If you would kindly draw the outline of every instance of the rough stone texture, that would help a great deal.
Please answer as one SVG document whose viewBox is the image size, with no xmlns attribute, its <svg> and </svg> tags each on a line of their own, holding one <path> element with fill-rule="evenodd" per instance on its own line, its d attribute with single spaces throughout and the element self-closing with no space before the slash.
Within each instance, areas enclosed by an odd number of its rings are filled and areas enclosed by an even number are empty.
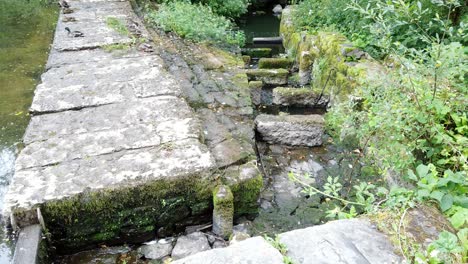
<svg viewBox="0 0 468 264">
<path fill-rule="evenodd" d="M 39 223 L 36 209 L 40 208 L 58 251 L 67 252 L 109 241 L 127 240 L 132 241 L 147 240 L 155 229 L 165 227 L 173 232 L 173 225 L 196 224 L 201 214 L 210 215 L 211 183 L 213 179 L 212 171 L 216 166 L 216 161 L 203 141 L 202 122 L 182 96 L 183 86 L 166 68 L 165 62 L 160 56 L 138 51 L 133 47 L 115 52 L 105 52 L 101 46 L 111 44 L 127 44 L 132 38 L 121 35 L 106 24 L 107 17 L 117 18 L 124 24 L 135 20 L 140 26 L 144 37 L 146 33 L 141 21 L 136 18 L 128 1 L 71 1 L 69 4 L 75 11 L 70 15 L 61 14 L 46 72 L 36 90 L 31 109 L 33 116 L 24 138 L 25 147 L 17 159 L 15 174 L 5 199 L 5 210 L 3 214 L 15 226 L 21 227 Z M 82 38 L 71 38 L 65 33 L 64 26 L 81 31 L 86 35 Z M 247 100 L 234 101 L 236 107 L 244 108 L 251 103 Z M 76 22 L 62 22 L 63 17 L 75 17 Z M 216 100 L 232 103 L 220 95 Z M 212 69 L 217 62 L 208 59 Z"/>
<path fill-rule="evenodd" d="M 213 202 L 214 206 L 213 217 L 213 233 L 223 238 L 227 239 L 232 234 L 233 228 L 234 206 L 233 195 L 229 187 L 225 185 L 221 185 L 216 188 L 213 193 Z"/>
<path fill-rule="evenodd" d="M 140 247 L 138 250 L 139 254 L 143 255 L 146 259 L 160 260 L 164 258 L 165 257 L 170 256 L 173 249 L 173 244 L 169 241 L 162 241 L 164 242 L 156 241 L 152 242 L 154 243 L 149 243 Z"/>
<path fill-rule="evenodd" d="M 131 43 L 132 39 L 130 36 L 122 35 L 107 25 L 106 20 L 110 17 L 117 18 L 125 25 L 129 19 L 138 21 L 128 1 L 69 1 L 71 8 L 74 12 L 71 14 L 62 14 L 57 25 L 53 47 L 55 50 L 62 51 L 78 50 L 96 48 L 106 45 L 127 43 Z M 69 27 L 73 31 L 81 31 L 85 37 L 77 38 L 72 38 L 68 36 L 65 27 Z M 74 17 L 77 22 L 63 22 L 62 17 Z"/>
<path fill-rule="evenodd" d="M 294 115 L 276 116 L 263 114 L 258 116 L 255 120 L 257 130 L 260 134 L 263 140 L 272 144 L 283 144 L 293 146 L 308 146 L 310 147 L 322 145 L 322 139 L 324 127 L 324 120 L 322 116 L 318 115 Z"/>
<path fill-rule="evenodd" d="M 401 258 L 394 253 L 394 248 L 385 235 L 380 233 L 367 220 L 352 219 L 354 220 L 345 220 L 333 221 L 323 225 L 288 232 L 280 235 L 280 242 L 284 244 L 288 250 L 287 254 L 294 262 L 299 264 L 306 263 L 390 263 L 401 263 Z"/>
<path fill-rule="evenodd" d="M 206 237 L 203 233 L 199 232 L 195 232 L 185 236 L 179 237 L 175 246 L 172 252 L 172 258 L 175 260 L 187 257 L 188 256 L 204 251 L 211 249 L 211 248 Z"/>
<path fill-rule="evenodd" d="M 261 104 L 262 102 L 261 97 L 262 99 L 262 94 L 263 82 L 261 81 L 253 81 L 249 82 L 249 87 L 253 104 L 257 106 Z"/>
<path fill-rule="evenodd" d="M 269 85 L 286 85 L 288 80 L 289 71 L 284 69 L 252 69 L 247 71 L 247 75 L 249 79 L 249 81 L 262 81 L 264 84 Z"/>
<path fill-rule="evenodd" d="M 323 108 L 327 106 L 328 102 L 328 96 L 318 94 L 310 88 L 299 88 L 281 87 L 273 89 L 273 103 L 277 105 L 286 106 L 311 107 L 316 107 Z"/>
<path fill-rule="evenodd" d="M 41 229 L 42 229 L 40 225 L 33 225 L 24 228 L 20 231 L 16 245 L 15 252 L 12 264 L 24 264 L 26 263 L 31 264 L 36 264 L 39 260 L 38 254 L 39 248 L 40 243 L 42 239 L 42 233 Z"/>
<path fill-rule="evenodd" d="M 230 183 L 235 194 L 236 214 L 254 213 L 260 188 L 258 174 L 245 174 L 245 168 L 254 166 L 249 161 L 255 158 L 252 102 L 242 60 L 219 50 L 183 41 L 166 35 L 152 35 L 154 52 L 142 52 L 130 44 L 133 39 L 126 33 L 118 33 L 106 24 L 110 17 L 118 19 L 124 25 L 137 22 L 145 38 L 148 34 L 142 23 L 135 15 L 128 1 L 69 0 L 73 14 L 61 14 L 47 68 L 37 89 L 31 108 L 33 115 L 24 138 L 25 148 L 18 157 L 15 175 L 7 195 L 4 214 L 14 226 L 25 226 L 39 222 L 35 209 L 40 208 L 59 255 L 98 244 L 147 241 L 155 232 L 169 234 L 183 230 L 184 226 L 203 223 L 211 218 L 211 198 L 215 177 L 222 176 L 222 180 Z M 85 33 L 83 38 L 68 37 L 65 26 Z M 113 44 L 128 45 L 128 49 L 108 52 L 103 49 Z M 219 176 L 216 169 L 236 168 L 236 173 Z M 75 18 L 75 22 L 62 22 L 67 17 Z"/>
<path fill-rule="evenodd" d="M 283 264 L 283 256 L 274 248 L 261 237 L 256 237 L 235 244 L 226 248 L 216 249 L 204 252 L 179 260 L 172 262 L 174 264 L 213 264 L 226 263 L 237 264 L 258 263 L 279 264 Z"/>
</svg>

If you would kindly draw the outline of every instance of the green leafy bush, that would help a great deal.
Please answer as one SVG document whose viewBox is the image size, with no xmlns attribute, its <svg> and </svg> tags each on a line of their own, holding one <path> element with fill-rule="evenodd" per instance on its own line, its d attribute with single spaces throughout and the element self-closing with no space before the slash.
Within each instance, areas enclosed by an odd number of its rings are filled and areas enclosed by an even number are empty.
<svg viewBox="0 0 468 264">
<path fill-rule="evenodd" d="M 210 7 L 200 4 L 193 4 L 183 1 L 176 1 L 161 4 L 158 11 L 150 12 L 147 17 L 149 20 L 167 31 L 172 31 L 184 38 L 200 42 L 223 43 L 242 46 L 245 42 L 245 36 L 243 32 L 235 30 L 231 21 L 224 17 L 214 13 Z"/>
<path fill-rule="evenodd" d="M 220 15 L 233 18 L 239 17 L 241 15 L 247 12 L 247 9 L 249 5 L 249 0 L 228 0 L 230 1 L 222 0 L 197 0 L 193 1 L 196 3 L 198 2 L 206 5 L 207 6 L 211 7 L 214 12 Z"/>
<path fill-rule="evenodd" d="M 430 38 L 443 35 L 447 26 L 452 28 L 452 32 L 463 29 L 468 20 L 466 13 L 467 7 L 461 5 L 459 1 L 453 0 L 448 1 L 432 0 L 411 1 L 397 0 L 386 1 L 378 0 L 304 0 L 297 6 L 294 22 L 298 28 L 313 32 L 318 30 L 325 31 L 338 31 L 346 35 L 355 45 L 364 49 L 376 58 L 380 58 L 388 54 L 386 49 L 381 48 L 384 40 L 390 43 L 398 42 L 408 48 L 420 49 L 430 47 L 431 43 L 425 38 L 421 38 L 413 32 L 418 31 Z M 467 39 L 459 35 L 444 35 L 445 42 L 457 41 L 466 43 Z M 376 26 L 374 18 L 387 22 L 387 28 Z M 446 24 L 439 23 L 444 20 Z M 450 4 L 450 9 L 445 7 Z M 441 18 L 448 18 L 447 21 Z"/>
</svg>

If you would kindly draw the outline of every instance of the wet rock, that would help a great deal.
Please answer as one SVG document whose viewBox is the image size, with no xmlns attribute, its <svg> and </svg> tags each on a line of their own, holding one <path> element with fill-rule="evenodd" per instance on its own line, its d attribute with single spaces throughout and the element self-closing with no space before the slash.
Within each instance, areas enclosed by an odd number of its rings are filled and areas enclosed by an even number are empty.
<svg viewBox="0 0 468 264">
<path fill-rule="evenodd" d="M 228 247 L 203 252 L 171 263 L 174 264 L 219 264 L 223 263 L 238 264 L 254 263 L 283 264 L 283 257 L 277 250 L 261 237 L 257 237 L 234 244 Z"/>
<path fill-rule="evenodd" d="M 186 236 L 179 237 L 175 246 L 172 252 L 172 258 L 175 260 L 179 259 L 204 251 L 211 249 L 211 248 L 206 237 L 203 233 L 199 232 L 195 232 L 190 234 Z"/>
<path fill-rule="evenodd" d="M 273 11 L 274 14 L 281 14 L 283 10 L 282 6 L 278 4 L 278 5 L 275 6 L 272 11 Z"/>
<path fill-rule="evenodd" d="M 243 160 L 247 158 L 249 154 L 240 144 L 237 140 L 233 139 L 228 139 L 228 140 L 221 142 L 211 149 L 213 155 L 217 163 L 218 167 L 224 167 L 238 163 Z"/>
<path fill-rule="evenodd" d="M 280 235 L 280 242 L 284 244 L 288 250 L 287 255 L 296 263 L 310 263 L 310 259 L 316 263 L 401 263 L 401 258 L 394 253 L 394 248 L 388 239 L 366 220 L 353 219 L 351 220 L 345 220 L 333 221 L 323 225 L 288 232 Z"/>
<path fill-rule="evenodd" d="M 213 216 L 213 233 L 221 237 L 226 239 L 232 234 L 233 228 L 234 205 L 233 200 L 233 195 L 229 187 L 224 185 L 216 187 L 213 193 L 213 203 L 214 207 Z"/>
<path fill-rule="evenodd" d="M 218 241 L 220 240 L 216 241 L 213 244 L 212 248 L 214 249 L 219 248 L 223 248 L 227 247 L 227 243 L 223 241 Z"/>
<path fill-rule="evenodd" d="M 147 259 L 161 260 L 165 257 L 170 256 L 173 248 L 172 241 L 173 240 L 161 240 L 159 241 L 154 241 L 142 246 L 138 249 L 138 253 L 143 256 Z"/>
<path fill-rule="evenodd" d="M 318 107 L 325 108 L 328 103 L 328 96 L 318 94 L 310 88 L 297 88 L 281 87 L 273 89 L 273 103 L 277 105 L 286 106 L 311 107 Z"/>
<path fill-rule="evenodd" d="M 236 232 L 230 239 L 230 245 L 232 245 L 240 242 L 250 238 L 251 236 L 249 234 L 241 232 Z"/>
<path fill-rule="evenodd" d="M 261 102 L 262 92 L 263 82 L 261 81 L 250 81 L 249 84 L 250 94 L 251 92 L 252 103 L 255 105 L 259 105 L 263 102 Z"/>
<path fill-rule="evenodd" d="M 288 58 L 261 58 L 258 63 L 258 68 L 261 69 L 280 69 L 278 68 L 288 69 L 292 66 L 293 62 L 294 61 Z"/>
<path fill-rule="evenodd" d="M 272 49 L 270 48 L 250 48 L 248 49 L 242 49 L 242 54 L 245 55 L 249 56 L 252 58 L 261 58 L 270 57 L 272 52 Z"/>
<path fill-rule="evenodd" d="M 247 75 L 249 79 L 249 81 L 262 81 L 264 84 L 269 85 L 286 85 L 288 80 L 289 71 L 284 69 L 252 69 L 247 71 Z"/>
<path fill-rule="evenodd" d="M 263 140 L 271 144 L 281 144 L 293 146 L 310 146 L 308 147 L 319 146 L 322 144 L 322 138 L 324 131 L 324 120 L 322 116 L 318 115 L 296 115 L 276 116 L 263 114 L 258 116 L 255 121 L 257 130 L 260 134 Z"/>
<path fill-rule="evenodd" d="M 421 205 L 413 209 L 409 210 L 405 218 L 406 225 L 405 230 L 407 236 L 415 240 L 418 244 L 423 245 L 426 249 L 430 243 L 438 239 L 439 233 L 445 230 L 453 233 L 457 233 L 453 228 L 450 223 L 438 209 L 434 207 L 430 207 L 425 205 Z"/>
<path fill-rule="evenodd" d="M 247 220 L 242 223 L 234 226 L 233 229 L 233 233 L 243 233 L 251 235 L 252 231 L 252 222 Z"/>
<path fill-rule="evenodd" d="M 304 51 L 300 53 L 299 66 L 299 85 L 304 86 L 310 83 L 312 76 L 313 57 L 310 51 Z"/>
</svg>

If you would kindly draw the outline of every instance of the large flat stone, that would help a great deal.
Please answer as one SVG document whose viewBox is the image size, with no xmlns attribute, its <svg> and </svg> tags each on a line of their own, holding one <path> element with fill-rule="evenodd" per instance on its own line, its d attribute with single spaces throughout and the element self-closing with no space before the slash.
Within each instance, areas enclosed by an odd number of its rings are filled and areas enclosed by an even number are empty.
<svg viewBox="0 0 468 264">
<path fill-rule="evenodd" d="M 324 131 L 324 127 L 325 123 L 323 117 L 319 115 L 290 115 L 278 116 L 262 114 L 255 119 L 256 128 L 263 140 L 271 144 L 280 144 L 294 146 L 306 146 L 310 147 L 322 145 L 322 138 Z"/>
<path fill-rule="evenodd" d="M 280 242 L 286 246 L 287 250 L 287 255 L 297 264 L 313 263 L 322 264 L 347 263 L 351 264 L 362 263 L 401 263 L 401 258 L 394 253 L 394 248 L 386 236 L 379 232 L 366 220 L 353 219 L 351 220 L 345 220 L 333 221 L 323 225 L 288 232 L 280 235 Z"/>
<path fill-rule="evenodd" d="M 67 110 L 86 108 L 132 100 L 140 98 L 163 95 L 179 95 L 181 91 L 174 78 L 162 68 L 163 61 L 158 56 L 145 56 L 129 58 L 113 58 L 110 53 L 105 60 L 83 64 L 75 64 L 51 69 L 42 75 L 42 82 L 36 89 L 34 99 L 30 109 L 33 113 L 56 112 Z"/>
<path fill-rule="evenodd" d="M 133 41 L 131 36 L 121 34 L 107 25 L 106 21 L 110 16 L 119 19 L 125 25 L 127 20 L 134 19 L 134 15 L 131 7 L 128 1 L 117 2 L 113 1 L 109 2 L 105 1 L 69 1 L 71 8 L 74 12 L 70 14 L 61 14 L 57 26 L 53 48 L 57 50 L 64 51 L 88 49 L 94 49 L 106 45 L 131 43 Z M 68 27 L 73 31 L 79 31 L 83 33 L 85 37 L 70 37 L 64 27 Z M 75 18 L 76 22 L 62 22 L 63 17 L 71 17 Z"/>
<path fill-rule="evenodd" d="M 55 201 L 69 197 L 75 196 L 82 193 L 110 189 L 127 188 L 141 185 L 150 184 L 155 181 L 169 181 L 186 177 L 191 177 L 198 174 L 197 178 L 190 179 L 195 182 L 204 180 L 210 175 L 206 172 L 214 167 L 214 161 L 206 147 L 196 139 L 188 139 L 153 147 L 123 151 L 68 161 L 51 166 L 23 170 L 17 171 L 5 200 L 5 208 L 10 208 L 13 213 L 21 212 L 23 219 L 19 218 L 15 219 L 18 225 L 27 225 L 29 221 L 37 221 L 35 209 L 40 205 L 50 201 Z"/>
<path fill-rule="evenodd" d="M 280 264 L 284 263 L 283 260 L 283 256 L 272 246 L 261 237 L 255 237 L 232 245 L 226 248 L 214 249 L 209 251 L 205 251 L 179 260 L 172 262 L 174 264 L 218 264 L 223 263 L 238 264 L 257 263 Z"/>
<path fill-rule="evenodd" d="M 161 145 L 180 140 L 201 138 L 201 127 L 200 123 L 183 99 L 170 96 L 150 98 L 128 104 L 121 104 L 109 105 L 77 111 L 70 111 L 38 116 L 33 117 L 25 135 L 24 142 L 27 143 L 16 163 L 16 170 L 41 166 L 46 166 L 63 162 L 116 152 L 128 149 L 136 149 Z"/>
</svg>

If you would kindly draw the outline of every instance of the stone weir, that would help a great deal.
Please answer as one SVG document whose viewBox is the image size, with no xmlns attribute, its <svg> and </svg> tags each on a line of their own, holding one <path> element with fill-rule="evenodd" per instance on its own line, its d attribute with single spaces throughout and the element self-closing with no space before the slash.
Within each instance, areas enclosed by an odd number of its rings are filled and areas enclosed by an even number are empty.
<svg viewBox="0 0 468 264">
<path fill-rule="evenodd" d="M 222 126 L 213 128 L 205 124 L 213 110 L 192 109 L 185 99 L 187 92 L 177 77 L 169 71 L 162 58 L 152 50 L 160 44 L 149 40 L 149 34 L 133 11 L 129 1 L 106 0 L 71 0 L 69 9 L 62 9 L 46 71 L 42 76 L 42 82 L 36 89 L 31 109 L 32 117 L 24 137 L 24 148 L 17 159 L 14 177 L 5 201 L 4 217 L 16 229 L 41 224 L 54 248 L 61 254 L 68 253 L 102 244 L 111 244 L 141 242 L 154 237 L 156 233 L 169 235 L 189 225 L 210 222 L 213 210 L 213 191 L 220 183 L 229 186 L 234 194 L 234 207 L 236 216 L 255 213 L 262 180 L 255 162 L 253 146 L 253 122 L 236 125 L 236 113 L 224 118 L 236 129 L 242 127 L 246 134 L 239 137 L 230 135 L 230 130 Z M 246 76 L 236 74 L 242 85 L 232 87 L 237 99 L 244 98 L 244 103 L 230 108 L 248 117 L 252 112 Z M 208 142 L 206 138 L 214 132 L 209 129 L 225 130 L 225 136 Z M 125 47 L 116 53 L 108 50 Z M 223 90 L 215 95 L 222 98 Z"/>
</svg>

